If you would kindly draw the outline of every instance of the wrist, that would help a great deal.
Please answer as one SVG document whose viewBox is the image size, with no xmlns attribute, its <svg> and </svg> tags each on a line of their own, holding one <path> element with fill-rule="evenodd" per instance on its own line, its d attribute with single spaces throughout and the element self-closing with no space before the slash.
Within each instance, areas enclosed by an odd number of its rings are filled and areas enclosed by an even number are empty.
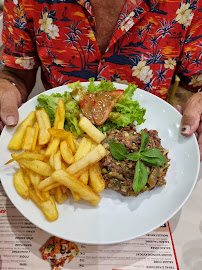
<svg viewBox="0 0 202 270">
<path fill-rule="evenodd" d="M 14 86 L 17 88 L 16 83 L 10 79 L 6 78 L 8 79 L 3 79 L 9 82 Z"/>
</svg>

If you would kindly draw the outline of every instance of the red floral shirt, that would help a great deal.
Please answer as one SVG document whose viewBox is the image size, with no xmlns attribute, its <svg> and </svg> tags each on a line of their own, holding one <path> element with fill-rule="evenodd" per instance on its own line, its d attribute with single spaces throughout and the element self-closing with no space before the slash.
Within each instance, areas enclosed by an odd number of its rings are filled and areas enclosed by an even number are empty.
<svg viewBox="0 0 202 270">
<path fill-rule="evenodd" d="M 195 91 L 202 87 L 202 0 L 146 0 L 127 0 L 118 20 L 113 36 L 105 53 L 101 56 L 95 37 L 95 18 L 92 11 L 92 7 L 89 0 L 4 0 L 4 11 L 3 40 L 5 48 L 2 57 L 2 63 L 13 68 L 24 69 L 31 69 L 42 66 L 42 78 L 46 88 L 54 87 L 78 80 L 86 81 L 93 76 L 96 80 L 104 79 L 121 82 L 131 82 L 137 84 L 140 88 L 150 92 L 166 100 L 169 86 L 175 71 L 180 77 L 182 82 Z"/>
</svg>

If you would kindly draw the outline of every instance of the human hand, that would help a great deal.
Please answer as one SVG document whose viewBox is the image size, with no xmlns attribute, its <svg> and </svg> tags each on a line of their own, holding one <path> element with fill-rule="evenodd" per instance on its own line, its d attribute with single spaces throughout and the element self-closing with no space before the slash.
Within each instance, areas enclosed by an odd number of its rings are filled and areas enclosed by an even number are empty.
<svg viewBox="0 0 202 270">
<path fill-rule="evenodd" d="M 18 122 L 19 117 L 18 112 L 18 107 L 22 104 L 22 100 L 21 95 L 16 86 L 15 86 L 7 80 L 3 79 L 0 79 L 0 134 L 5 124 L 6 125 L 9 126 L 15 126 Z"/>
<path fill-rule="evenodd" d="M 202 91 L 198 93 L 194 94 L 187 102 L 183 111 L 182 110 L 181 106 L 178 105 L 176 109 L 183 114 L 181 122 L 181 134 L 185 136 L 189 136 L 195 133 L 199 145 L 200 153 L 200 159 L 202 162 Z"/>
</svg>

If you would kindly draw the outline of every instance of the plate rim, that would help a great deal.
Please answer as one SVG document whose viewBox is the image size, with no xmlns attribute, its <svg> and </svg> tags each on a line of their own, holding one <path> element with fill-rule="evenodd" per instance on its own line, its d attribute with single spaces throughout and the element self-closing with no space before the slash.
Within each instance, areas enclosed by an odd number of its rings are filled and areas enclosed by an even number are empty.
<svg viewBox="0 0 202 270">
<path fill-rule="evenodd" d="M 197 182 L 198 177 L 200 168 L 200 165 L 199 150 L 197 146 L 198 153 L 197 152 L 198 160 L 197 169 L 194 181 L 193 182 L 192 187 L 186 195 L 186 196 L 185 200 L 183 200 L 176 210 L 169 215 L 167 217 L 167 221 L 173 217 L 182 207 L 188 199 L 190 196 Z M 123 238 L 125 239 L 115 241 L 99 242 L 86 241 L 82 241 L 80 242 L 79 240 L 71 239 L 71 237 L 68 237 L 68 240 L 77 242 L 78 243 L 84 243 L 94 245 L 106 245 L 118 243 L 127 241 L 133 238 L 133 237 Z M 25 104 L 29 102 L 33 102 L 33 100 L 37 100 L 37 97 L 42 94 L 51 94 L 56 91 L 61 91 L 59 90 L 67 87 L 66 91 L 68 91 L 68 84 L 64 85 L 50 89 L 39 94 L 28 100 Z M 145 96 L 150 95 L 158 100 L 165 102 L 166 106 L 168 106 L 180 116 L 182 115 L 175 109 L 175 108 L 165 101 L 154 95 L 146 91 L 139 88 L 137 88 L 137 91 L 141 91 Z M 22 213 L 20 209 L 15 206 L 15 202 L 13 202 L 13 198 L 9 196 L 6 189 L 4 185 L 4 181 L 1 180 L 2 185 L 6 194 L 13 204 L 17 209 L 24 217 L 30 221 L 30 219 Z M 42 226 L 38 226 L 37 222 L 31 221 L 35 226 L 50 234 L 53 234 L 52 232 Z M 152 231 L 162 225 L 163 224 L 159 224 L 154 227 L 154 228 L 150 229 L 142 234 L 136 235 L 134 238 L 139 237 L 146 234 L 147 233 Z M 124 87 L 124 91 L 127 86 L 122 84 L 117 83 L 113 83 L 115 87 L 120 86 Z M 197 145 L 197 141 L 195 136 L 193 133 L 192 138 L 193 136 L 193 142 Z M 87 85 L 90 83 L 88 82 L 81 82 L 82 84 Z M 20 109 L 19 107 L 19 112 L 24 109 L 23 108 L 24 103 Z M 65 238 L 60 236 L 62 235 L 56 235 L 54 232 L 54 235 L 59 236 L 57 237 L 63 238 Z M 1 134 L 5 134 L 3 132 L 7 132 L 5 130 L 5 128 Z M 95 81 L 96 84 L 100 83 L 100 81 Z M 2 136 L 0 136 L 0 142 L 1 144 L 1 140 Z M 17 125 L 14 130 L 19 126 Z M 140 106 L 144 107 L 143 105 Z"/>
</svg>

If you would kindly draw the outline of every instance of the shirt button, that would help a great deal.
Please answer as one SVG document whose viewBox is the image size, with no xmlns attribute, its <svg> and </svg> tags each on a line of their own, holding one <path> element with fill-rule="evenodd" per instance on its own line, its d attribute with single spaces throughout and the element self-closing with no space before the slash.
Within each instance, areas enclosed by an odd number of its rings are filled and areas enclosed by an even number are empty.
<svg viewBox="0 0 202 270">
<path fill-rule="evenodd" d="M 101 61 L 101 64 L 104 65 L 106 61 L 105 62 L 105 58 L 104 57 Z"/>
</svg>

